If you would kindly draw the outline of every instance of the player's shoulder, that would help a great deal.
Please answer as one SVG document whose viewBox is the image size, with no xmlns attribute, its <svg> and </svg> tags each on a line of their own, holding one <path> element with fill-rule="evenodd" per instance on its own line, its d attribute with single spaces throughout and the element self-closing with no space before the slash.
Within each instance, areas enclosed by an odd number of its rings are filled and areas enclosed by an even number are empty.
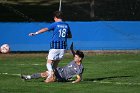
<svg viewBox="0 0 140 93">
<path fill-rule="evenodd" d="M 75 63 L 74 59 L 73 61 L 71 61 L 67 64 L 70 65 L 74 65 Z"/>
<path fill-rule="evenodd" d="M 76 63 L 73 59 L 70 63 L 75 64 Z"/>
<path fill-rule="evenodd" d="M 52 23 L 47 27 L 50 28 L 55 27 L 57 24 L 58 23 L 54 22 Z"/>
<path fill-rule="evenodd" d="M 57 22 L 53 22 L 53 23 L 50 24 L 52 25 L 57 25 L 58 23 Z"/>
<path fill-rule="evenodd" d="M 83 64 L 81 63 L 79 66 L 74 60 L 69 63 L 76 66 L 77 66 L 81 68 L 84 68 Z"/>
<path fill-rule="evenodd" d="M 55 26 L 63 24 L 62 22 L 54 22 L 50 25 Z"/>
</svg>

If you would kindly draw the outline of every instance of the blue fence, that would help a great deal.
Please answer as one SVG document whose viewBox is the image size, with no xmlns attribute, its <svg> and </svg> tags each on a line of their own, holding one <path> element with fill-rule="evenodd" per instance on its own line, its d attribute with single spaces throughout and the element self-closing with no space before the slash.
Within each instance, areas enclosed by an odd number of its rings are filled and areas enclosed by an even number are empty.
<svg viewBox="0 0 140 93">
<path fill-rule="evenodd" d="M 75 49 L 86 50 L 133 50 L 140 49 L 140 22 L 138 21 L 97 21 L 95 22 L 67 22 L 70 26 L 72 34 L 73 34 L 73 38 L 69 40 L 68 44 L 68 48 L 70 46 L 71 42 L 74 42 L 74 47 Z M 44 51 L 49 50 L 49 43 L 52 36 L 52 32 L 47 32 L 33 37 L 29 37 L 28 34 L 31 32 L 35 32 L 43 27 L 47 27 L 50 23 L 42 23 L 44 22 L 38 23 L 9 23 L 5 23 L 1 22 L 0 25 L 0 45 L 4 44 L 5 43 L 9 44 L 11 48 L 11 51 Z"/>
</svg>

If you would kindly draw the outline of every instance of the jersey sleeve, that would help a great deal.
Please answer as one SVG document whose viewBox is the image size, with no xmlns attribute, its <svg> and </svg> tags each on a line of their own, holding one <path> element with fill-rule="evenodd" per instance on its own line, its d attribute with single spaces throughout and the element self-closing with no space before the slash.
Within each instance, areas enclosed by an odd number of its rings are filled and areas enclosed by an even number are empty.
<svg viewBox="0 0 140 93">
<path fill-rule="evenodd" d="M 83 69 L 78 72 L 77 73 L 78 76 L 80 76 L 81 80 L 83 79 L 82 76 L 84 69 Z"/>
<path fill-rule="evenodd" d="M 48 31 L 53 30 L 54 30 L 54 29 L 56 25 L 56 23 L 54 23 L 50 24 L 47 28 L 48 28 Z"/>
<path fill-rule="evenodd" d="M 74 47 L 73 43 L 73 41 L 70 47 L 71 52 L 74 58 L 75 54 L 75 51 L 73 49 L 73 45 Z"/>
<path fill-rule="evenodd" d="M 81 69 L 77 72 L 77 76 L 78 75 L 82 76 L 84 69 L 83 67 L 82 69 Z"/>
</svg>

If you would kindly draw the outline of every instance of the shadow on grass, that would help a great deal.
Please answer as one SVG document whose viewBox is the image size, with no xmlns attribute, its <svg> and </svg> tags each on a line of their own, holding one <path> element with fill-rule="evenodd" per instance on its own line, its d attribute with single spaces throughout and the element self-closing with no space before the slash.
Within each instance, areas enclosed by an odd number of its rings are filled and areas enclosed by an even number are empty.
<svg viewBox="0 0 140 93">
<path fill-rule="evenodd" d="M 112 77 L 108 77 L 98 78 L 85 78 L 84 81 L 99 81 L 112 79 L 122 78 L 126 78 L 131 77 L 133 76 L 110 76 Z"/>
</svg>

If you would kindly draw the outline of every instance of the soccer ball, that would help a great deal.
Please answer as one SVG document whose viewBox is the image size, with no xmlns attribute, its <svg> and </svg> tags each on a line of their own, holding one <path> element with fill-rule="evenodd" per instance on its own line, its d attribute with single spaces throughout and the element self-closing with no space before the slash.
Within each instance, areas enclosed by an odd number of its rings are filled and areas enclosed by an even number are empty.
<svg viewBox="0 0 140 93">
<path fill-rule="evenodd" d="M 10 46 L 7 44 L 3 44 L 0 48 L 1 53 L 6 53 L 10 52 Z"/>
</svg>

